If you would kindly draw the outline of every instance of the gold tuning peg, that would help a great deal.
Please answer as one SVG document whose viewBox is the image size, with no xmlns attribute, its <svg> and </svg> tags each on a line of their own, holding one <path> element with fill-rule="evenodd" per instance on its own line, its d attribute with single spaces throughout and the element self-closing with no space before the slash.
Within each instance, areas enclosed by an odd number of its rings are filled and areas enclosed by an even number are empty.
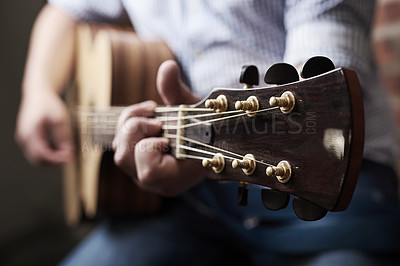
<svg viewBox="0 0 400 266">
<path fill-rule="evenodd" d="M 255 111 L 258 111 L 259 109 L 259 104 L 258 99 L 254 96 L 249 96 L 246 101 L 237 101 L 235 104 L 235 108 L 238 110 L 242 110 L 247 112 L 248 116 L 252 116 L 251 117 L 256 115 Z"/>
<path fill-rule="evenodd" d="M 282 183 L 286 183 L 290 180 L 292 172 L 291 169 L 291 167 L 288 161 L 280 161 L 277 166 L 271 166 L 267 167 L 266 172 L 267 176 L 272 176 L 276 177 L 278 181 Z"/>
<path fill-rule="evenodd" d="M 214 110 L 217 112 L 224 112 L 226 111 L 228 107 L 228 103 L 227 99 L 225 95 L 220 95 L 215 99 L 210 99 L 206 100 L 205 105 L 206 108 L 209 108 Z"/>
<path fill-rule="evenodd" d="M 243 158 L 243 160 L 238 160 L 236 159 L 232 161 L 232 166 L 234 169 L 239 168 L 241 168 L 243 172 L 247 175 L 250 175 L 254 173 L 256 168 L 256 162 L 254 156 L 251 154 L 246 154 Z"/>
<path fill-rule="evenodd" d="M 225 160 L 222 154 L 220 153 L 218 153 L 214 155 L 212 159 L 203 159 L 202 162 L 202 166 L 206 168 L 207 167 L 212 167 L 215 173 L 220 173 L 224 170 L 225 166 Z"/>
<path fill-rule="evenodd" d="M 279 97 L 274 97 L 274 96 L 270 98 L 269 103 L 271 106 L 275 107 L 275 106 L 279 107 L 282 112 L 286 114 L 290 113 L 294 109 L 295 103 L 295 98 L 292 92 L 288 91 L 286 91 Z"/>
</svg>

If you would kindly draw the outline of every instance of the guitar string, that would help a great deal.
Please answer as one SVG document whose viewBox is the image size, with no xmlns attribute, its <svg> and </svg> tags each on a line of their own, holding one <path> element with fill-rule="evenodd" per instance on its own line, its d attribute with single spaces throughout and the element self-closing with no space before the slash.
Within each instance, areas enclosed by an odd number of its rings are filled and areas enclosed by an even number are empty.
<svg viewBox="0 0 400 266">
<path fill-rule="evenodd" d="M 163 125 L 162 128 L 167 130 L 170 129 L 182 129 L 194 126 L 201 125 L 206 123 L 210 123 L 223 120 L 229 119 L 246 115 L 248 115 L 249 114 L 245 112 L 240 114 L 225 117 L 212 119 L 208 120 L 201 121 L 193 123 L 185 124 L 180 126 L 170 125 Z M 270 107 L 272 108 L 268 108 L 256 111 L 250 112 L 250 114 L 258 113 L 263 112 L 269 111 L 280 108 L 278 107 Z M 184 120 L 185 119 L 183 115 L 181 119 L 182 120 Z"/>
<path fill-rule="evenodd" d="M 156 113 L 177 112 L 181 111 L 194 112 L 214 112 L 216 111 L 210 108 L 187 107 L 177 107 L 159 106 L 154 109 L 155 114 Z M 122 110 L 126 108 L 126 106 L 88 106 L 90 107 L 82 106 L 76 106 L 75 110 L 96 114 L 98 112 L 108 112 L 113 111 L 116 113 L 120 113 Z"/>
<path fill-rule="evenodd" d="M 231 116 L 214 119 L 207 120 L 194 123 L 190 124 L 186 124 L 182 126 L 171 126 L 165 125 L 164 124 L 163 129 L 171 129 L 176 130 L 189 127 L 217 121 L 228 119 L 245 115 L 247 115 L 247 113 L 241 113 L 243 114 L 233 115 Z M 181 139 L 190 142 L 207 147 L 208 148 L 234 155 L 241 158 L 245 157 L 243 155 L 237 154 L 214 146 L 208 145 L 204 143 L 193 140 L 183 136 L 180 136 Z M 268 108 L 252 112 L 252 113 L 256 113 L 268 111 L 279 108 L 280 107 L 271 107 L 273 108 Z M 164 134 L 164 136 L 171 138 L 175 138 L 175 139 L 179 136 L 168 134 Z M 269 166 L 274 166 L 274 165 L 262 162 L 262 161 L 255 160 L 256 162 Z M 234 158 L 225 156 L 223 156 L 232 159 L 236 159 Z M 211 153 L 211 155 L 216 155 L 212 153 Z M 199 150 L 199 152 L 201 151 L 203 150 Z"/>
<path fill-rule="evenodd" d="M 200 149 L 194 148 L 192 147 L 179 144 L 178 146 L 177 144 L 177 148 L 181 148 L 187 150 L 193 151 L 196 152 L 210 155 L 214 156 L 215 154 L 215 153 Z M 237 159 L 229 156 L 223 155 L 223 157 L 229 159 L 234 160 Z M 204 158 L 207 159 L 211 159 L 209 158 Z"/>
<path fill-rule="evenodd" d="M 188 119 L 204 117 L 222 115 L 243 112 L 242 110 L 233 110 L 235 111 L 230 111 L 221 113 L 217 113 L 207 114 L 208 113 L 196 115 L 183 116 L 180 118 L 176 116 L 157 116 L 156 119 L 162 122 L 167 121 L 176 121 L 184 119 Z M 83 111 L 79 117 L 80 118 L 84 117 L 85 115 L 88 116 L 99 116 L 104 115 L 109 117 L 112 116 L 118 116 L 121 114 L 117 112 L 112 113 L 112 112 L 105 111 L 101 111 L 91 112 Z M 108 123 L 112 123 L 116 121 L 103 121 L 101 122 Z"/>
<path fill-rule="evenodd" d="M 187 107 L 183 107 L 175 106 L 177 107 L 167 106 L 156 106 L 154 110 L 155 113 L 176 112 L 181 111 L 202 112 L 214 112 L 214 110 L 209 108 Z M 73 109 L 75 110 L 95 113 L 98 111 L 102 112 L 102 111 L 106 112 L 111 111 L 118 113 L 120 112 L 128 106 L 84 106 L 78 105 Z"/>
<path fill-rule="evenodd" d="M 244 112 L 239 114 L 212 119 L 200 121 L 179 126 L 175 125 L 163 125 L 162 128 L 166 130 L 171 129 L 181 129 L 195 126 L 224 120 L 242 116 L 247 115 L 248 115 L 248 113 L 241 110 L 234 110 L 236 111 L 231 111 L 219 114 L 220 113 L 206 114 L 194 115 L 186 116 L 182 116 L 179 120 L 179 117 L 171 117 L 173 118 L 166 116 L 160 116 L 156 118 L 159 119 L 168 119 L 164 121 L 176 121 L 194 118 L 199 117 L 203 117 L 219 115 L 234 113 L 241 112 Z M 108 127 L 109 129 L 113 128 L 108 125 L 115 126 L 116 126 L 116 121 L 111 121 L 107 120 L 105 121 L 101 121 L 101 125 L 100 126 L 104 125 Z M 278 107 L 270 107 L 272 108 L 268 108 L 250 112 L 250 114 L 253 114 L 263 112 L 270 111 L 280 108 Z M 99 114 L 97 113 L 93 113 L 97 115 Z M 163 122 L 162 120 L 159 121 Z"/>
<path fill-rule="evenodd" d="M 180 136 L 180 139 L 189 142 L 206 147 L 207 148 L 212 149 L 238 157 L 241 159 L 245 156 L 226 150 L 220 148 L 215 146 L 209 145 L 205 143 L 198 141 L 182 136 Z M 171 134 L 164 134 L 164 138 L 165 137 L 172 139 L 175 139 L 179 136 Z M 258 160 L 254 160 L 257 162 L 264 165 L 269 166 L 275 166 Z M 204 151 L 204 153 L 207 153 L 214 156 L 216 154 L 211 152 L 203 150 L 196 150 L 199 152 Z M 238 158 L 228 157 L 230 156 L 222 155 L 225 157 L 231 159 L 236 159 Z M 188 148 L 195 149 L 191 147 L 190 147 Z"/>
<path fill-rule="evenodd" d="M 245 115 L 247 115 L 247 113 L 242 113 L 244 114 L 233 115 L 231 116 L 214 119 L 202 121 L 190 124 L 186 124 L 180 127 L 176 126 L 163 126 L 163 129 L 170 129 L 175 130 L 188 127 L 199 125 L 206 123 L 207 123 L 228 119 Z M 208 148 L 234 155 L 235 156 L 242 158 L 245 156 L 238 154 L 229 151 L 200 142 L 187 138 L 183 136 L 180 136 L 181 139 L 190 142 L 207 147 Z M 273 108 L 269 108 L 260 110 L 253 112 L 254 113 L 263 112 L 275 109 L 280 107 L 271 107 Z M 171 138 L 177 138 L 177 135 L 165 134 L 166 137 Z M 270 164 L 269 164 L 259 161 L 256 160 L 256 162 L 269 166 L 274 166 Z M 107 129 L 111 130 L 111 127 Z"/>
<path fill-rule="evenodd" d="M 202 114 L 198 115 L 181 116 L 179 119 L 179 117 L 161 116 L 156 117 L 157 120 L 161 122 L 165 122 L 176 121 L 195 118 L 205 117 L 235 113 L 244 112 L 241 110 L 234 110 L 236 111 L 231 111 L 223 113 Z M 203 124 L 204 123 L 214 122 L 219 120 L 228 119 L 240 116 L 247 114 L 248 113 L 241 113 L 241 114 L 234 116 L 227 117 L 223 117 L 218 119 L 214 119 L 196 122 L 197 123 L 187 124 L 184 125 L 180 128 L 184 128 Z M 116 127 L 117 120 L 111 120 L 100 121 L 103 119 L 93 119 L 92 123 L 93 122 L 101 122 L 100 128 L 103 125 L 107 126 L 109 125 L 113 126 L 114 124 Z M 177 126 L 171 125 L 163 125 L 162 129 L 178 129 Z M 77 119 L 80 123 L 84 120 L 79 120 L 79 118 L 81 118 L 85 116 L 86 115 L 91 115 L 87 113 L 85 113 Z M 93 111 L 93 116 L 101 116 L 101 114 L 94 112 Z M 107 116 L 110 113 L 106 113 Z M 86 122 L 91 122 L 89 121 L 85 121 Z M 119 114 L 114 114 L 117 115 Z"/>
<path fill-rule="evenodd" d="M 175 112 L 183 111 L 202 112 L 214 112 L 214 110 L 209 108 L 205 108 L 187 107 L 170 107 L 166 106 L 164 107 L 156 107 L 155 109 L 155 113 Z"/>
<path fill-rule="evenodd" d="M 205 123 L 209 123 L 242 116 L 249 114 L 245 112 L 240 114 L 219 118 L 202 121 L 197 122 L 189 124 L 185 124 L 179 127 L 180 126 L 163 125 L 162 129 L 180 129 L 200 125 Z M 204 146 L 208 148 L 213 149 L 226 153 L 231 154 L 238 157 L 242 158 L 245 156 L 238 154 L 232 152 L 200 142 L 181 136 L 180 138 L 183 140 Z M 242 110 L 236 110 L 232 111 L 219 114 L 219 113 L 208 114 L 204 114 L 198 115 L 204 117 L 224 114 L 231 113 L 242 112 Z M 256 113 L 270 111 L 280 107 L 271 107 L 273 108 L 268 108 L 251 112 L 252 113 Z M 182 120 L 192 118 L 196 115 L 192 115 L 190 116 L 182 116 L 182 118 L 176 117 L 176 120 Z M 177 135 L 165 134 L 166 137 L 171 138 L 177 138 Z M 268 164 L 261 161 L 255 160 L 258 163 L 263 164 L 269 166 L 273 166 L 272 164 Z M 110 123 L 115 124 L 115 121 L 102 121 L 102 123 Z M 224 157 L 231 159 L 236 159 L 225 155 Z M 164 107 L 160 108 L 165 109 L 172 111 L 171 109 Z M 164 117 L 160 116 L 159 118 L 172 118 L 170 117 Z M 178 111 L 184 109 L 184 108 L 177 108 Z M 198 150 L 198 152 L 207 152 L 202 150 Z M 216 154 L 210 152 L 211 156 Z M 175 121 L 175 119 L 171 119 L 170 121 Z M 193 109 L 191 108 L 185 108 L 187 109 Z M 208 111 L 211 109 L 205 109 Z M 107 128 L 111 130 L 113 128 Z M 175 112 L 177 110 L 173 110 Z M 192 147 L 187 147 L 190 148 Z"/>
<path fill-rule="evenodd" d="M 229 114 L 243 112 L 242 110 L 233 110 L 235 111 L 230 111 L 221 113 L 203 114 L 196 115 L 182 116 L 181 118 L 176 116 L 161 116 L 155 117 L 160 121 L 175 121 L 185 119 L 199 118 L 202 117 L 213 116 Z"/>
<path fill-rule="evenodd" d="M 100 107 L 98 110 L 96 107 L 84 108 L 77 108 L 77 110 L 73 110 L 71 113 L 75 114 L 73 118 L 78 119 L 87 116 L 91 116 L 95 117 L 100 116 L 112 117 L 114 116 L 119 117 L 125 107 L 117 107 L 113 106 L 111 107 Z M 164 111 L 160 111 L 162 107 L 157 107 L 154 112 L 155 114 L 160 113 L 165 113 L 182 111 L 186 112 L 187 111 L 195 112 L 195 111 L 199 112 L 203 112 L 210 111 L 214 112 L 214 110 L 206 108 L 182 108 L 174 110 L 167 109 Z M 217 115 L 221 115 L 227 113 L 241 112 L 241 110 L 232 111 L 223 113 L 202 114 L 197 116 L 193 115 L 187 119 L 199 117 L 205 117 L 209 115 L 212 116 Z M 162 118 L 164 117 L 162 116 L 155 116 Z M 172 116 L 164 116 L 166 118 L 170 117 Z"/>
<path fill-rule="evenodd" d="M 181 154 L 180 156 L 184 158 L 193 159 L 202 160 L 206 159 L 207 161 L 209 158 L 197 156 L 185 154 Z"/>
<path fill-rule="evenodd" d="M 185 141 L 193 143 L 199 145 L 201 145 L 208 148 L 217 150 L 218 151 L 230 154 L 236 156 L 240 158 L 243 158 L 243 156 L 239 154 L 237 154 L 233 152 L 226 150 L 223 149 L 215 146 L 209 145 L 205 143 L 198 141 L 197 141 L 193 139 L 182 136 L 180 136 L 181 139 Z M 167 134 L 169 133 L 163 135 L 168 138 L 175 138 L 175 140 L 178 136 L 179 135 Z M 213 155 L 215 155 L 214 153 Z"/>
<path fill-rule="evenodd" d="M 176 146 L 179 148 L 183 148 L 181 149 L 189 150 L 200 153 L 211 155 L 213 156 L 216 155 L 215 153 L 204 150 L 191 147 L 179 144 L 179 145 Z M 253 160 L 257 163 L 268 166 L 274 166 L 274 165 L 263 162 L 258 160 Z M 222 156 L 227 159 L 235 160 L 238 158 L 231 157 L 223 154 Z M 204 158 L 207 159 L 213 159 L 211 158 Z M 242 156 L 240 159 L 241 159 L 244 157 Z M 182 155 L 181 153 L 180 156 Z"/>
</svg>

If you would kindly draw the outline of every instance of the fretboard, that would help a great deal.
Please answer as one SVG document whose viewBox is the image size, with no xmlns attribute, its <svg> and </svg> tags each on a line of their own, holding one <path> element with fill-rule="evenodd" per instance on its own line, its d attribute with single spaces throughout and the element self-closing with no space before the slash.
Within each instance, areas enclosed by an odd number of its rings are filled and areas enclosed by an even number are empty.
<svg viewBox="0 0 400 266">
<path fill-rule="evenodd" d="M 84 108 L 78 107 L 75 113 L 75 117 L 77 129 L 82 139 L 89 141 L 86 144 L 103 147 L 105 149 L 109 149 L 113 140 L 119 117 L 124 107 L 119 107 L 113 106 L 111 107 L 86 107 Z"/>
<path fill-rule="evenodd" d="M 78 107 L 74 114 L 75 124 L 82 140 L 89 142 L 87 144 L 98 147 L 101 147 L 106 150 L 111 149 L 111 145 L 114 138 L 119 117 L 122 111 L 126 107 L 118 106 L 112 106 L 108 107 Z M 155 117 L 163 124 L 162 136 L 174 139 L 179 130 L 175 128 L 178 122 L 179 113 L 176 108 L 172 111 L 165 107 L 156 107 Z M 172 141 L 170 146 L 173 154 L 175 154 L 175 141 Z"/>
</svg>

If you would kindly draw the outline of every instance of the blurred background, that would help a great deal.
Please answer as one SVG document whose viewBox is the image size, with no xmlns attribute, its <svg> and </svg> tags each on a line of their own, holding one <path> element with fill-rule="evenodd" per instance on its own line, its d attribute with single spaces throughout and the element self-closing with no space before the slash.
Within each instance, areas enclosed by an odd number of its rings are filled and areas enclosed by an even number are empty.
<svg viewBox="0 0 400 266">
<path fill-rule="evenodd" d="M 20 87 L 31 28 L 36 16 L 45 2 L 44 0 L 1 0 L 0 5 L 0 79 L 1 123 L 0 140 L 1 144 L 0 163 L 0 265 L 55 265 L 91 228 L 85 224 L 75 228 L 69 228 L 65 225 L 63 213 L 61 168 L 35 168 L 29 165 L 14 140 L 14 132 L 16 116 L 20 97 Z"/>
<path fill-rule="evenodd" d="M 88 224 L 83 224 L 77 227 L 69 228 L 65 225 L 63 213 L 61 171 L 57 168 L 34 168 L 27 163 L 13 138 L 16 117 L 20 96 L 20 87 L 31 27 L 37 14 L 45 2 L 41 0 L 1 0 L 0 5 L 0 94 L 0 105 L 2 118 L 0 136 L 1 145 L 0 164 L 0 265 L 54 265 L 93 227 Z M 398 132 L 400 132 L 400 0 L 378 0 L 378 6 L 374 27 L 373 42 L 380 73 L 390 100 L 390 106 L 387 113 L 393 112 Z M 395 168 L 400 169 L 400 159 Z"/>
</svg>

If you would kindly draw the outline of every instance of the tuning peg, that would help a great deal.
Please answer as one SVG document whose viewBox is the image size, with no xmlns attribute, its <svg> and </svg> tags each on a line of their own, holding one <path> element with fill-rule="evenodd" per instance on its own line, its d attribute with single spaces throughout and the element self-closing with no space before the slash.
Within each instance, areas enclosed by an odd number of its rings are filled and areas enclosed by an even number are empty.
<svg viewBox="0 0 400 266">
<path fill-rule="evenodd" d="M 272 65 L 267 71 L 264 77 L 264 81 L 268 84 L 275 84 L 280 85 L 288 83 L 295 82 L 299 80 L 299 76 L 297 72 L 296 68 L 289 64 L 285 63 L 279 63 Z"/>
<path fill-rule="evenodd" d="M 289 91 L 285 91 L 280 97 L 276 97 L 274 96 L 269 99 L 269 104 L 274 107 L 279 107 L 282 112 L 286 114 L 288 114 L 292 112 L 295 106 L 295 97 L 293 93 Z"/>
<path fill-rule="evenodd" d="M 203 159 L 202 162 L 202 166 L 206 168 L 209 167 L 211 167 L 215 173 L 220 173 L 224 170 L 225 166 L 225 161 L 224 156 L 220 153 L 218 153 L 214 155 L 212 159 Z"/>
<path fill-rule="evenodd" d="M 282 183 L 286 183 L 290 180 L 292 175 L 292 171 L 291 166 L 289 162 L 284 160 L 284 161 L 279 162 L 277 166 L 271 166 L 267 167 L 266 171 L 266 175 L 276 177 L 279 182 Z"/>
<path fill-rule="evenodd" d="M 228 103 L 227 99 L 225 95 L 220 95 L 215 99 L 209 99 L 205 101 L 205 107 L 208 108 L 212 109 L 219 113 L 221 112 L 225 112 L 226 111 L 228 107 Z"/>
<path fill-rule="evenodd" d="M 257 67 L 253 65 L 246 65 L 242 67 L 241 75 L 240 76 L 240 83 L 245 84 L 244 88 L 247 89 L 247 88 L 251 88 L 255 85 L 259 85 L 259 72 Z"/>
<path fill-rule="evenodd" d="M 288 193 L 269 189 L 262 189 L 262 199 L 263 205 L 267 208 L 271 210 L 279 210 L 287 207 L 289 200 L 290 197 Z"/>
<path fill-rule="evenodd" d="M 296 198 L 294 199 L 293 200 L 293 208 L 296 215 L 299 218 L 306 221 L 314 221 L 318 220 L 322 218 L 327 214 L 327 210 L 321 207 L 303 199 Z"/>
<path fill-rule="evenodd" d="M 247 154 L 242 158 L 244 159 L 240 160 L 236 159 L 232 161 L 232 168 L 236 169 L 237 168 L 241 168 L 243 172 L 247 175 L 251 175 L 255 172 L 256 168 L 256 162 L 254 156 L 251 154 Z"/>
<path fill-rule="evenodd" d="M 240 206 L 247 206 L 248 192 L 248 183 L 246 182 L 240 182 L 239 185 L 238 189 L 238 193 L 237 204 Z"/>
<path fill-rule="evenodd" d="M 236 101 L 235 104 L 235 109 L 237 110 L 241 110 L 246 112 L 248 116 L 253 117 L 258 113 L 255 112 L 259 110 L 259 102 L 256 96 L 250 96 L 244 101 Z"/>
<path fill-rule="evenodd" d="M 301 71 L 301 77 L 305 78 L 309 78 L 325 73 L 334 69 L 335 69 L 335 65 L 334 64 L 329 58 L 322 56 L 317 56 L 311 58 L 307 60 L 303 67 Z"/>
</svg>

